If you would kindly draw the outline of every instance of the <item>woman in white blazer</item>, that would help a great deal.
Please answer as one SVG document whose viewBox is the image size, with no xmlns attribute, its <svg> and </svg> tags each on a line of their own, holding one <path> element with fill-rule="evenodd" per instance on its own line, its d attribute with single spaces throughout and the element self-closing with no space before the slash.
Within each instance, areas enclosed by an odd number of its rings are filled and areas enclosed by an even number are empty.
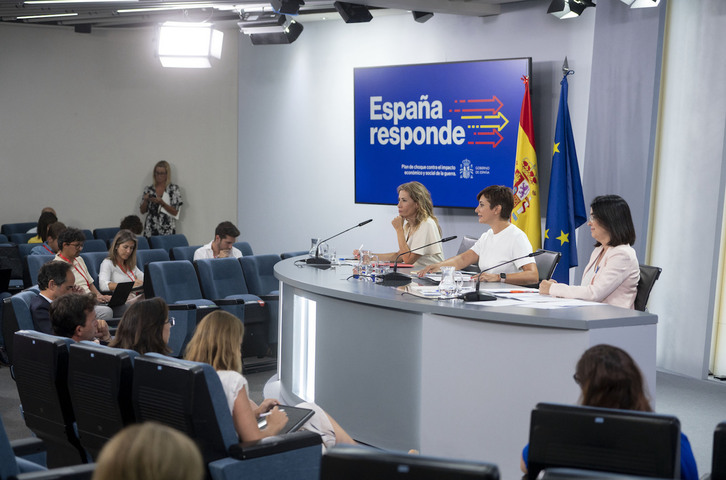
<svg viewBox="0 0 726 480">
<path fill-rule="evenodd" d="M 639 265 L 635 252 L 631 245 L 635 242 L 635 231 L 629 207 L 624 199 L 616 195 L 597 196 L 591 204 L 589 224 L 592 236 L 596 241 L 596 246 L 584 271 L 581 286 L 573 286 L 560 284 L 552 280 L 545 280 L 540 283 L 540 293 L 560 297 L 602 302 L 616 306 L 633 309 L 640 274 Z"/>
</svg>

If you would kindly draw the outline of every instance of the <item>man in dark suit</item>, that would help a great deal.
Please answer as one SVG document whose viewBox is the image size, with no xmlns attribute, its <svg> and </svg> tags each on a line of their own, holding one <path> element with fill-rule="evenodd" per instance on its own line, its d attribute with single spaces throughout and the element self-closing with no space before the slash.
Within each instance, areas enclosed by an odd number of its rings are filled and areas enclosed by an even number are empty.
<svg viewBox="0 0 726 480">
<path fill-rule="evenodd" d="M 51 303 L 60 296 L 73 292 L 75 282 L 75 278 L 71 270 L 73 265 L 65 262 L 53 261 L 42 266 L 38 274 L 38 285 L 40 289 L 40 295 L 34 298 L 29 305 L 35 330 L 50 334 L 54 334 L 49 314 L 49 308 Z"/>
</svg>

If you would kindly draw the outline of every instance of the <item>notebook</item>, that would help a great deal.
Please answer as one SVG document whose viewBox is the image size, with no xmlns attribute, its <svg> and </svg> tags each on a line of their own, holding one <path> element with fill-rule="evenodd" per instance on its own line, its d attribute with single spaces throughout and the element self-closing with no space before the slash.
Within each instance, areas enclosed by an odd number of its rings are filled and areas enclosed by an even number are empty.
<svg viewBox="0 0 726 480">
<path fill-rule="evenodd" d="M 314 414 L 313 410 L 305 408 L 301 408 L 285 405 L 278 405 L 279 410 L 284 411 L 288 417 L 288 421 L 279 434 L 283 434 L 299 430 L 306 421 Z M 267 425 L 266 417 L 258 417 L 258 427 L 262 429 Z"/>
</svg>

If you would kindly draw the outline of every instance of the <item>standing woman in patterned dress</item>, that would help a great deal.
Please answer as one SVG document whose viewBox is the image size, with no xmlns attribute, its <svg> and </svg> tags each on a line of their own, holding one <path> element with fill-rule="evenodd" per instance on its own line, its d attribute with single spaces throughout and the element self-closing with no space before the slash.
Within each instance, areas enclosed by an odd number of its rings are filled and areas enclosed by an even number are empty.
<svg viewBox="0 0 726 480">
<path fill-rule="evenodd" d="M 153 184 L 144 189 L 140 210 L 142 214 L 148 213 L 145 223 L 144 236 L 148 237 L 154 235 L 166 235 L 176 233 L 175 224 L 178 219 L 180 207 L 183 203 L 180 188 L 175 184 L 171 183 L 171 169 L 169 163 L 162 160 L 155 165 L 153 172 Z"/>
</svg>

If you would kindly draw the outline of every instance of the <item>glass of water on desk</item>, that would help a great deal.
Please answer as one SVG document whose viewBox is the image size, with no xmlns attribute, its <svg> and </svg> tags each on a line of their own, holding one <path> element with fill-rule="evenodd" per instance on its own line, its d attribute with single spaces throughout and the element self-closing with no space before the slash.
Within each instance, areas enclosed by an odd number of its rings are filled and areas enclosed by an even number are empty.
<svg viewBox="0 0 726 480">
<path fill-rule="evenodd" d="M 442 297 L 447 298 L 452 298 L 456 296 L 457 292 L 457 285 L 455 279 L 455 267 L 451 266 L 445 266 L 441 268 L 441 272 L 442 276 L 441 281 L 439 285 L 439 290 Z"/>
</svg>

